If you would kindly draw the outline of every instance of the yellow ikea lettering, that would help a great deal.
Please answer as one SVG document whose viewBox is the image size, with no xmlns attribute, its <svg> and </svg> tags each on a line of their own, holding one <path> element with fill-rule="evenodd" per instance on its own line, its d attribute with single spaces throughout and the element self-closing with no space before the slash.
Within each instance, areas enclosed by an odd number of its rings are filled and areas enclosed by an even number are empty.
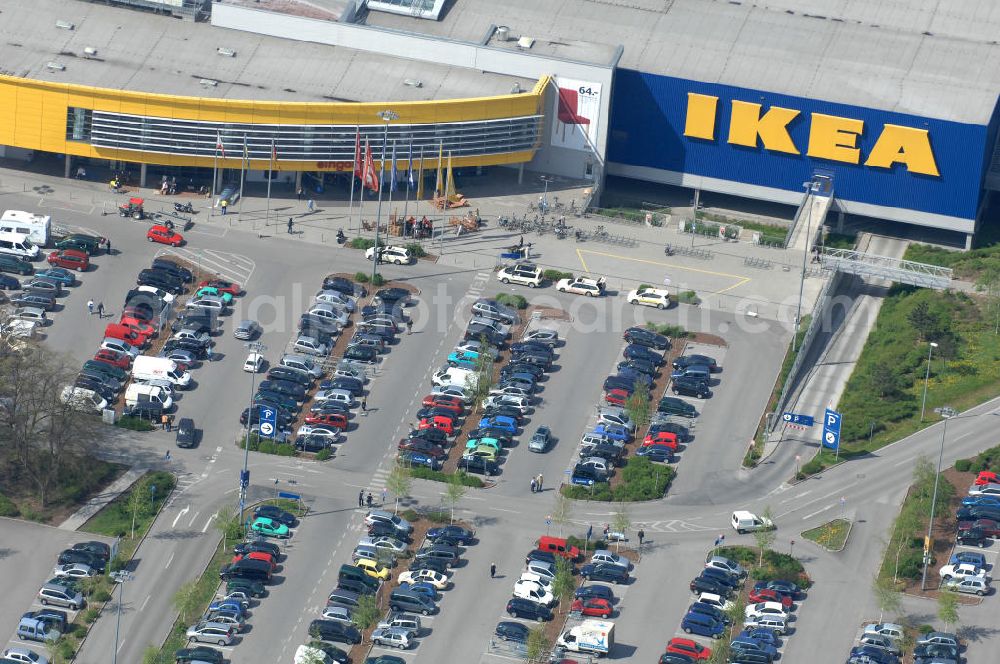
<svg viewBox="0 0 1000 664">
<path fill-rule="evenodd" d="M 718 98 L 694 93 L 688 93 L 688 103 L 684 135 L 695 138 L 714 140 L 714 131 Z"/>
<path fill-rule="evenodd" d="M 910 172 L 936 176 L 941 176 L 930 143 L 928 130 L 887 124 L 872 149 L 864 165 L 885 168 L 891 168 L 894 163 L 904 164 Z"/>
<path fill-rule="evenodd" d="M 857 147 L 857 140 L 863 130 L 864 123 L 860 120 L 845 118 L 816 113 L 811 115 L 811 124 L 807 152 L 808 156 L 856 164 L 860 162 L 860 151 Z"/>
<path fill-rule="evenodd" d="M 765 149 L 793 154 L 800 154 L 788 132 L 787 126 L 800 112 L 796 110 L 777 107 L 771 107 L 761 116 L 761 104 L 733 100 L 728 141 L 732 144 L 750 147 L 757 147 L 759 137 Z"/>
</svg>

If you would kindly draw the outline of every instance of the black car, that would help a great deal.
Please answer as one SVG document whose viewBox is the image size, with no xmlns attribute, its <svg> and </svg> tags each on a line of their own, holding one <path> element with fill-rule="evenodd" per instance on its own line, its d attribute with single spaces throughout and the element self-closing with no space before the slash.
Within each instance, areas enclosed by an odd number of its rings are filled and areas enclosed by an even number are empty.
<svg viewBox="0 0 1000 664">
<path fill-rule="evenodd" d="M 171 331 L 176 332 L 186 328 L 195 329 L 199 331 L 203 331 L 211 335 L 218 329 L 218 315 L 214 313 L 194 310 L 181 310 L 178 314 L 176 318 L 171 324 Z"/>
<path fill-rule="evenodd" d="M 168 339 L 164 345 L 163 352 L 169 352 L 173 350 L 178 349 L 189 351 L 196 359 L 201 360 L 205 359 L 206 355 L 207 346 L 193 339 Z"/>
<path fill-rule="evenodd" d="M 322 285 L 322 290 L 333 290 L 352 297 L 356 296 L 355 289 L 355 283 L 345 278 L 331 275 L 324 278 Z M 366 294 L 363 287 L 360 287 L 362 297 Z"/>
<path fill-rule="evenodd" d="M 682 370 L 690 366 L 697 366 L 695 365 L 707 366 L 711 372 L 715 373 L 721 371 L 721 367 L 718 366 L 717 361 L 713 358 L 708 356 L 696 354 L 677 357 L 672 363 L 673 370 Z"/>
<path fill-rule="evenodd" d="M 500 471 L 498 463 L 477 456 L 467 457 L 463 457 L 458 461 L 457 468 L 473 474 L 481 474 L 487 476 L 496 476 Z"/>
<path fill-rule="evenodd" d="M 418 550 L 414 555 L 415 560 L 428 559 L 436 559 L 444 561 L 449 568 L 458 565 L 461 561 L 459 549 L 449 546 L 433 544 L 429 546 L 425 546 Z"/>
<path fill-rule="evenodd" d="M 665 445 L 654 444 L 640 447 L 636 452 L 636 456 L 643 457 L 655 462 L 664 463 L 672 463 L 675 458 L 674 451 L 669 447 Z"/>
<path fill-rule="evenodd" d="M 361 634 L 356 627 L 339 622 L 330 620 L 317 619 L 310 623 L 308 632 L 311 637 L 320 639 L 324 641 L 331 641 L 344 643 L 352 645 L 357 644 L 361 642 Z"/>
<path fill-rule="evenodd" d="M 409 570 L 414 571 L 422 569 L 430 569 L 443 574 L 448 574 L 449 568 L 446 561 L 436 559 L 428 558 L 426 559 L 414 560 L 409 566 Z"/>
<path fill-rule="evenodd" d="M 541 604 L 522 598 L 513 598 L 508 601 L 506 608 L 508 615 L 517 618 L 521 618 L 541 622 L 550 620 L 554 617 L 550 608 Z"/>
<path fill-rule="evenodd" d="M 0 290 L 15 290 L 21 288 L 20 281 L 15 277 L 4 274 L 0 274 Z"/>
<path fill-rule="evenodd" d="M 222 664 L 224 660 L 223 653 L 207 646 L 199 646 L 191 648 L 183 648 L 176 651 L 174 657 L 175 664 L 187 664 L 191 662 L 202 662 L 210 664 Z"/>
<path fill-rule="evenodd" d="M 502 621 L 496 625 L 495 636 L 502 641 L 513 641 L 511 642 L 526 644 L 528 639 L 529 629 L 525 624 L 511 621 Z"/>
<path fill-rule="evenodd" d="M 657 367 L 647 361 L 640 359 L 629 359 L 619 362 L 616 368 L 619 372 L 624 369 L 630 369 L 644 374 L 652 378 L 655 378 L 658 372 Z"/>
<path fill-rule="evenodd" d="M 155 257 L 152 262 L 151 267 L 169 272 L 183 281 L 189 284 L 193 279 L 194 275 L 190 270 L 177 262 L 164 257 Z"/>
<path fill-rule="evenodd" d="M 512 354 L 525 353 L 529 353 L 546 356 L 553 360 L 555 356 L 555 351 L 550 345 L 536 341 L 522 341 L 512 343 L 510 347 Z"/>
<path fill-rule="evenodd" d="M 269 541 L 251 541 L 249 542 L 243 542 L 239 543 L 234 546 L 234 554 L 241 555 L 245 555 L 251 552 L 262 552 L 270 554 L 276 562 L 281 556 L 281 550 L 279 546 Z"/>
<path fill-rule="evenodd" d="M 475 533 L 472 531 L 463 527 L 455 525 L 449 525 L 432 528 L 427 531 L 426 536 L 429 540 L 434 541 L 442 537 L 447 537 L 457 542 L 463 546 L 470 544 L 475 540 Z"/>
<path fill-rule="evenodd" d="M 574 594 L 574 599 L 582 599 L 599 598 L 607 600 L 610 603 L 614 603 L 615 599 L 611 587 L 597 584 L 588 584 L 577 588 Z"/>
<path fill-rule="evenodd" d="M 693 405 L 683 400 L 676 397 L 664 396 L 659 401 L 657 407 L 657 412 L 684 417 L 691 418 L 697 417 L 698 413 Z"/>
<path fill-rule="evenodd" d="M 86 375 L 79 375 L 74 382 L 73 386 L 91 390 L 110 403 L 116 399 L 117 395 L 117 391 L 109 387 L 105 384 Z"/>
<path fill-rule="evenodd" d="M 501 381 L 517 373 L 525 373 L 531 375 L 536 382 L 544 378 L 546 369 L 537 364 L 523 362 L 523 358 L 512 362 L 501 369 L 500 375 Z"/>
<path fill-rule="evenodd" d="M 693 377 L 683 376 L 671 380 L 671 392 L 676 395 L 694 396 L 698 398 L 709 398 L 712 394 L 707 384 L 703 381 Z"/>
<path fill-rule="evenodd" d="M 378 580 L 367 576 L 365 579 L 344 577 L 339 579 L 337 585 L 337 589 L 345 590 L 363 595 L 370 595 L 375 594 L 378 590 L 379 584 Z"/>
<path fill-rule="evenodd" d="M 620 584 L 628 583 L 629 579 L 628 571 L 622 566 L 614 564 L 602 563 L 592 563 L 583 566 L 580 570 L 580 575 L 585 579 L 595 581 L 605 581 Z"/>
<path fill-rule="evenodd" d="M 402 288 L 395 287 L 379 289 L 373 297 L 373 303 L 377 306 L 382 306 L 393 307 L 398 304 L 405 305 L 410 295 L 409 291 Z"/>
<path fill-rule="evenodd" d="M 611 443 L 599 443 L 594 445 L 589 445 L 581 449 L 580 454 L 580 458 L 598 457 L 610 462 L 615 465 L 619 464 L 624 454 L 624 449 L 617 446 Z"/>
<path fill-rule="evenodd" d="M 184 279 L 170 270 L 155 266 L 139 271 L 138 280 L 142 280 L 145 277 L 152 277 L 160 281 L 172 284 L 180 291 L 177 292 L 183 292 L 184 288 Z"/>
<path fill-rule="evenodd" d="M 185 448 L 192 448 L 196 443 L 196 430 L 194 424 L 193 419 L 189 418 L 181 418 L 178 422 L 176 430 L 176 443 L 178 447 Z"/>
<path fill-rule="evenodd" d="M 646 346 L 635 344 L 630 344 L 623 350 L 623 355 L 625 359 L 640 359 L 645 361 L 658 367 L 665 363 L 664 357 L 660 354 Z"/>
<path fill-rule="evenodd" d="M 427 418 L 440 417 L 445 418 L 451 421 L 453 426 L 457 426 L 461 416 L 453 411 L 444 408 L 431 406 L 419 409 L 416 414 L 416 419 L 421 420 Z"/>
<path fill-rule="evenodd" d="M 731 573 L 725 570 L 713 567 L 707 567 L 700 573 L 703 577 L 715 579 L 733 588 L 735 588 L 742 585 L 742 580 L 738 575 Z"/>
<path fill-rule="evenodd" d="M 640 327 L 630 327 L 624 333 L 623 338 L 630 344 L 636 344 L 660 350 L 668 350 L 671 345 L 669 339 L 665 336 Z"/>
<path fill-rule="evenodd" d="M 352 345 L 345 350 L 343 357 L 344 360 L 365 364 L 375 364 L 378 362 L 379 354 L 374 348 L 366 346 Z"/>
<path fill-rule="evenodd" d="M 680 653 L 670 652 L 661 654 L 657 664 L 696 664 L 696 661 L 690 656 Z"/>
<path fill-rule="evenodd" d="M 85 541 L 74 544 L 72 550 L 84 551 L 97 556 L 106 561 L 110 560 L 111 554 L 111 547 L 107 543 L 96 541 Z"/>
<path fill-rule="evenodd" d="M 309 411 L 314 414 L 319 414 L 338 413 L 343 414 L 350 419 L 352 413 L 351 408 L 348 404 L 328 400 L 324 401 L 314 402 Z"/>
<path fill-rule="evenodd" d="M 57 561 L 57 565 L 76 564 L 86 564 L 100 573 L 105 572 L 106 562 L 101 556 L 88 551 L 72 549 L 66 549 L 59 554 Z"/>
<path fill-rule="evenodd" d="M 509 430 L 497 427 L 481 427 L 469 431 L 468 438 L 496 438 L 503 447 L 510 447 L 513 441 Z"/>
<path fill-rule="evenodd" d="M 464 337 L 465 340 L 474 340 L 478 341 L 482 338 L 486 339 L 487 343 L 498 348 L 502 347 L 505 340 L 505 336 L 491 328 L 477 324 L 471 324 L 466 331 Z"/>
<path fill-rule="evenodd" d="M 410 536 L 403 534 L 392 524 L 388 522 L 377 521 L 369 525 L 367 532 L 370 537 L 389 536 L 400 540 L 406 543 L 410 542 Z"/>
<path fill-rule="evenodd" d="M 351 392 L 352 396 L 359 397 L 364 393 L 364 384 L 362 380 L 355 378 L 344 376 L 339 376 L 330 380 L 326 380 L 321 383 L 319 387 L 320 390 L 335 389 L 342 389 Z"/>
<path fill-rule="evenodd" d="M 729 663 L 733 664 L 769 664 L 773 661 L 771 656 L 767 653 L 758 651 L 745 650 L 741 651 L 733 651 L 730 655 Z"/>
<path fill-rule="evenodd" d="M 448 445 L 448 435 L 439 429 L 428 429 L 411 431 L 407 436 L 408 439 L 422 439 L 442 447 Z"/>
<path fill-rule="evenodd" d="M 705 592 L 719 595 L 724 598 L 731 595 L 733 588 L 727 584 L 723 583 L 716 579 L 703 576 L 699 576 L 692 580 L 689 585 L 691 592 L 697 595 Z"/>
<path fill-rule="evenodd" d="M 759 581 L 754 584 L 754 590 L 766 589 L 773 590 L 779 594 L 785 595 L 796 601 L 804 599 L 806 593 L 795 583 L 790 581 L 779 579 L 768 581 Z"/>
<path fill-rule="evenodd" d="M 373 336 L 379 338 L 385 346 L 392 343 L 398 331 L 397 328 L 377 322 L 362 322 L 357 324 L 356 329 L 358 334 Z"/>
<path fill-rule="evenodd" d="M 268 391 L 286 395 L 300 402 L 306 400 L 306 391 L 304 387 L 294 382 L 281 380 L 268 380 L 260 381 L 259 386 L 260 391 L 268 392 Z"/>
<path fill-rule="evenodd" d="M 692 612 L 710 616 L 717 621 L 728 625 L 732 622 L 731 618 L 722 610 L 715 606 L 698 601 L 689 605 L 688 612 Z"/>
<path fill-rule="evenodd" d="M 978 528 L 971 528 L 958 531 L 956 538 L 958 544 L 966 546 L 976 546 L 980 548 L 984 548 L 990 544 L 992 539 L 986 535 L 984 531 Z"/>
<path fill-rule="evenodd" d="M 183 286 L 172 280 L 164 273 L 144 269 L 136 279 L 137 286 L 149 286 L 157 288 L 172 294 L 177 295 L 183 292 Z"/>
<path fill-rule="evenodd" d="M 315 435 L 298 436 L 293 443 L 296 450 L 306 452 L 317 453 L 331 447 L 331 437 Z"/>
<path fill-rule="evenodd" d="M 932 659 L 934 658 L 948 660 L 959 661 L 959 650 L 956 646 L 944 644 L 922 644 L 915 647 L 914 652 L 914 658 L 918 660 L 922 658 Z"/>
<path fill-rule="evenodd" d="M 631 396 L 634 393 L 636 385 L 636 381 L 632 378 L 620 375 L 613 375 L 606 378 L 602 385 L 602 390 L 607 391 L 618 389 L 622 390 Z"/>
<path fill-rule="evenodd" d="M 349 653 L 342 649 L 331 645 L 322 641 L 310 641 L 307 646 L 320 650 L 330 657 L 335 664 L 349 664 L 350 660 Z"/>
<path fill-rule="evenodd" d="M 142 419 L 153 422 L 157 422 L 161 419 L 163 412 L 162 404 L 153 402 L 141 402 L 130 406 L 126 406 L 123 410 L 123 415 Z"/>
<path fill-rule="evenodd" d="M 500 404 L 487 407 L 482 413 L 482 417 L 487 417 L 491 418 L 499 416 L 505 416 L 514 419 L 518 425 L 521 425 L 526 416 L 517 408 L 509 405 Z"/>
<path fill-rule="evenodd" d="M 964 506 L 960 507 L 956 514 L 957 521 L 974 521 L 978 519 L 988 519 L 996 521 L 1000 521 L 1000 507 L 989 505 L 975 505 L 971 506 Z"/>
<path fill-rule="evenodd" d="M 289 527 L 290 528 L 295 526 L 297 522 L 297 518 L 292 514 L 273 505 L 260 505 L 254 511 L 254 517 L 263 517 L 271 519 Z"/>
<path fill-rule="evenodd" d="M 306 313 L 301 315 L 298 324 L 298 328 L 301 333 L 311 336 L 317 336 L 322 340 L 327 341 L 323 337 L 331 338 L 341 330 L 340 324 L 335 321 L 316 315 Z"/>
<path fill-rule="evenodd" d="M 267 378 L 273 380 L 282 380 L 292 382 L 307 388 L 311 386 L 314 380 L 310 374 L 286 367 L 282 366 L 277 366 L 270 369 L 266 375 Z"/>
<path fill-rule="evenodd" d="M 11 298 L 10 303 L 18 307 L 35 307 L 40 308 L 46 311 L 51 311 L 55 306 L 56 302 L 54 297 L 50 295 L 39 293 L 23 293 L 15 298 Z"/>
<path fill-rule="evenodd" d="M 544 356 L 532 353 L 523 353 L 512 357 L 511 362 L 519 366 L 527 365 L 541 370 L 540 376 L 545 373 L 551 371 L 552 367 L 552 360 Z"/>
<path fill-rule="evenodd" d="M 529 564 L 533 560 L 550 563 L 554 567 L 556 564 L 556 557 L 554 553 L 537 549 L 535 549 L 528 553 L 525 559 L 525 565 Z"/>
<path fill-rule="evenodd" d="M 661 432 L 667 432 L 675 434 L 679 443 L 688 443 L 691 439 L 690 430 L 685 426 L 672 422 L 658 422 L 650 425 L 647 434 L 651 434 Z"/>
<path fill-rule="evenodd" d="M 252 597 L 261 597 L 265 595 L 267 591 L 262 582 L 239 578 L 235 578 L 227 581 L 226 588 L 226 592 L 229 593 L 238 590 L 242 591 Z"/>
</svg>

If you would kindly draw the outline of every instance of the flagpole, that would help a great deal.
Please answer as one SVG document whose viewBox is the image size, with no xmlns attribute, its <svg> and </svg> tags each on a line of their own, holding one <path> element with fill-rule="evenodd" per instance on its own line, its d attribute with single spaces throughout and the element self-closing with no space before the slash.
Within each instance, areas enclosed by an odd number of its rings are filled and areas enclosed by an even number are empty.
<svg viewBox="0 0 1000 664">
<path fill-rule="evenodd" d="M 400 117 L 391 110 L 385 110 L 377 114 L 385 123 L 384 127 L 383 140 L 380 169 L 380 176 L 384 176 L 388 130 L 390 122 Z M 378 194 L 378 202 L 377 215 L 375 229 L 375 251 L 373 255 L 372 276 L 372 282 L 374 287 L 375 278 L 377 273 L 378 257 L 378 250 L 379 246 L 378 242 L 379 226 L 381 219 L 382 188 L 380 179 L 380 184 Z"/>
<path fill-rule="evenodd" d="M 209 210 L 211 216 L 214 209 L 217 177 L 218 164 L 217 166 L 219 149 L 221 142 L 221 132 L 217 132 L 217 141 L 215 149 L 213 164 L 213 177 L 211 187 L 211 194 Z"/>
<path fill-rule="evenodd" d="M 275 142 L 272 138 L 271 144 L 271 148 L 269 168 L 267 180 L 267 196 L 265 220 L 265 229 L 269 224 L 270 202 L 272 174 L 274 169 L 275 155 Z"/>
<path fill-rule="evenodd" d="M 388 196 L 389 217 L 391 218 L 392 214 L 392 206 L 393 192 L 396 185 L 396 142 L 394 138 L 392 146 L 390 172 L 390 180 Z M 387 239 L 388 237 L 388 223 L 387 225 Z"/>
<path fill-rule="evenodd" d="M 245 133 L 243 139 L 244 145 L 243 159 L 242 157 L 241 162 L 240 193 L 240 198 L 237 218 L 237 222 L 241 222 L 242 207 L 243 199 L 245 198 L 243 188 L 244 190 L 244 179 L 248 158 L 247 136 Z"/>
<path fill-rule="evenodd" d="M 356 139 L 354 157 L 352 164 L 350 175 L 350 193 L 348 218 L 349 232 L 352 231 L 353 211 L 353 204 L 354 190 L 358 160 L 359 144 L 359 128 L 356 128 Z"/>
<path fill-rule="evenodd" d="M 413 178 L 413 174 L 412 170 L 413 166 L 412 151 L 412 139 L 411 137 L 408 150 L 408 165 L 406 179 L 407 177 L 406 198 L 405 196 L 404 207 L 403 222 L 404 238 L 405 236 L 405 228 L 408 212 L 408 204 L 410 195 L 411 183 Z"/>
</svg>

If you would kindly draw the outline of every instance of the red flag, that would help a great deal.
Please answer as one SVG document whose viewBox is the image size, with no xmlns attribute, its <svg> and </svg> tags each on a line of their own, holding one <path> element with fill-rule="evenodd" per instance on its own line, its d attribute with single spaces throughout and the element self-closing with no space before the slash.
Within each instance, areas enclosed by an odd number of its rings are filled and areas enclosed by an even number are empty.
<svg viewBox="0 0 1000 664">
<path fill-rule="evenodd" d="M 365 149 L 365 157 L 364 170 L 362 178 L 363 186 L 374 192 L 378 192 L 379 188 L 379 182 L 375 170 L 370 145 L 366 138 Z"/>
<path fill-rule="evenodd" d="M 221 137 L 221 132 L 217 131 L 217 142 L 216 149 L 221 151 L 222 157 L 224 160 L 226 157 L 225 149 Z"/>
<path fill-rule="evenodd" d="M 276 146 L 275 142 L 272 138 L 271 153 L 271 158 L 272 162 L 277 161 L 277 157 Z"/>
<path fill-rule="evenodd" d="M 356 128 L 356 134 L 355 149 L 353 165 L 354 176 L 360 179 L 363 179 L 363 169 L 360 139 L 360 133 L 358 128 Z"/>
</svg>

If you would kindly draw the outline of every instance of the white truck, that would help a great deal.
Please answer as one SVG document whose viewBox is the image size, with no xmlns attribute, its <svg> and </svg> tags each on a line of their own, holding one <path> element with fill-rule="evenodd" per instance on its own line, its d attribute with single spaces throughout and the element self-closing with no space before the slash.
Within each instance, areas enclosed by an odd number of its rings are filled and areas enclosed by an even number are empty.
<svg viewBox="0 0 1000 664">
<path fill-rule="evenodd" d="M 27 233 L 32 243 L 40 247 L 45 246 L 50 241 L 51 217 L 47 215 L 34 214 L 26 211 L 14 210 L 6 210 L 0 217 L 0 232 Z"/>
<path fill-rule="evenodd" d="M 190 373 L 179 368 L 176 362 L 168 358 L 145 356 L 140 355 L 135 358 L 132 369 L 133 378 L 138 381 L 167 380 L 178 389 L 184 389 L 189 386 L 191 379 Z"/>
<path fill-rule="evenodd" d="M 572 652 L 590 653 L 600 657 L 607 655 L 613 646 L 614 642 L 614 622 L 599 620 L 585 620 L 580 624 L 572 627 L 560 634 L 557 640 L 557 646 Z"/>
<path fill-rule="evenodd" d="M 162 407 L 163 411 L 169 411 L 173 403 L 171 397 L 160 386 L 133 383 L 126 389 L 125 400 L 126 406 L 134 406 L 140 403 L 150 402 L 158 404 Z"/>
</svg>

